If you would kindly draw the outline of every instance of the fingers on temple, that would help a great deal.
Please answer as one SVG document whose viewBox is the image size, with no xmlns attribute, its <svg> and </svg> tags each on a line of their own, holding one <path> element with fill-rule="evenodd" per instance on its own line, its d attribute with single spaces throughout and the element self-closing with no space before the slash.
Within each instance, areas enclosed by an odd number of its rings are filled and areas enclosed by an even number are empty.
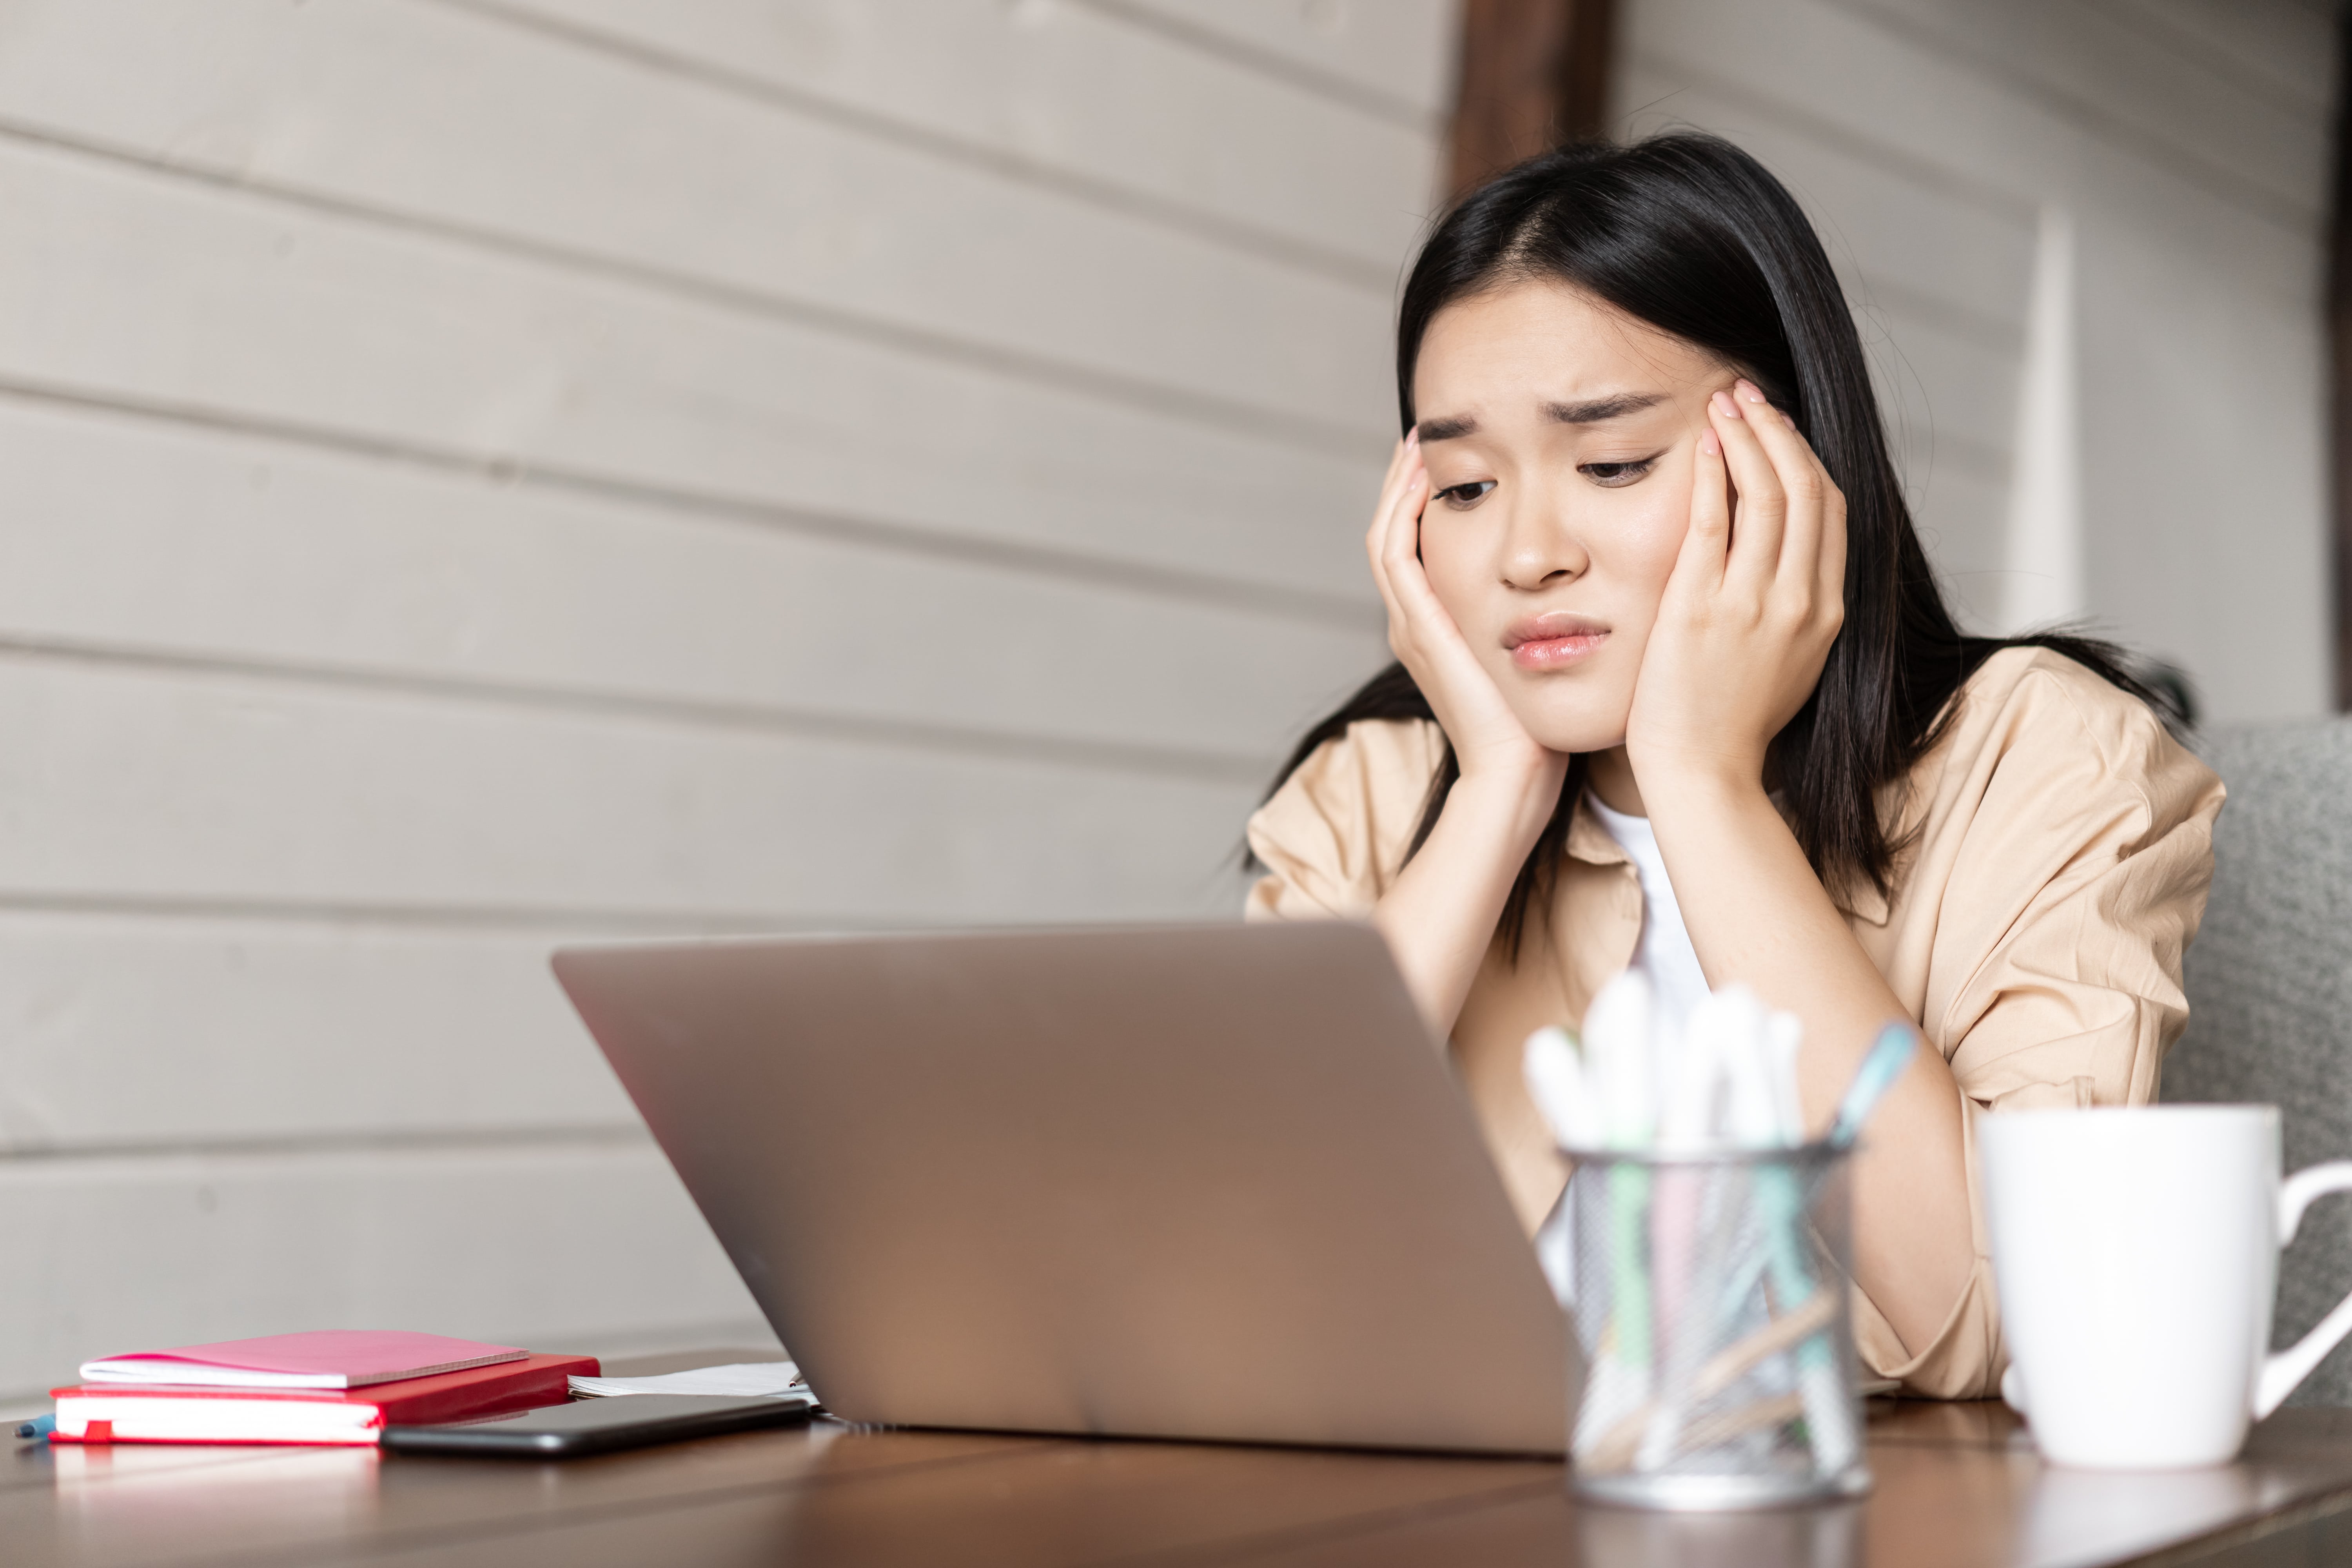
<svg viewBox="0 0 2352 1568">
<path fill-rule="evenodd" d="M 1386 571 L 1391 584 L 1408 608 L 1417 607 L 1427 594 L 1426 582 L 1419 552 L 1422 522 L 1430 490 L 1426 472 L 1417 471 L 1409 476 L 1394 512 L 1386 550 Z"/>
<path fill-rule="evenodd" d="M 1768 405 L 1752 422 L 1760 443 L 1772 458 L 1787 499 L 1785 531 L 1777 575 L 1789 589 L 1804 594 L 1810 613 L 1842 620 L 1845 542 L 1844 498 L 1790 416 Z"/>
<path fill-rule="evenodd" d="M 1796 429 L 1791 416 L 1762 401 L 1762 393 L 1745 382 L 1738 390 L 1753 432 L 1775 469 L 1784 498 L 1785 527 L 1781 574 L 1810 581 L 1822 531 L 1825 507 L 1834 489 L 1809 444 Z"/>
<path fill-rule="evenodd" d="M 1366 537 L 1366 544 L 1376 577 L 1380 574 L 1401 500 L 1409 487 L 1409 478 L 1417 458 L 1417 450 L 1409 438 L 1399 443 L 1385 477 Z"/>
<path fill-rule="evenodd" d="M 1387 506 L 1410 462 L 1417 453 L 1417 445 L 1411 432 L 1406 437 L 1400 439 L 1392 452 L 1391 461 L 1384 475 L 1381 490 L 1381 503 L 1376 513 L 1376 519 L 1386 512 Z"/>
<path fill-rule="evenodd" d="M 1412 590 L 1421 584 L 1418 553 L 1419 518 L 1427 493 L 1427 477 L 1415 451 L 1409 453 L 1381 508 L 1372 535 L 1368 541 L 1374 577 L 1391 617 L 1391 644 L 1395 647 L 1419 598 Z"/>
<path fill-rule="evenodd" d="M 1716 394 L 1709 401 L 1710 424 L 1723 445 L 1725 461 L 1738 495 L 1736 527 L 1727 570 L 1728 575 L 1759 584 L 1770 581 L 1779 565 L 1787 513 L 1787 496 L 1779 473 L 1759 436 L 1759 424 L 1775 417 L 1767 405 L 1752 400 L 1753 387 L 1744 380 L 1732 390 Z"/>
<path fill-rule="evenodd" d="M 1696 444 L 1690 521 L 1677 562 L 1676 574 L 1691 573 L 1701 585 L 1711 587 L 1720 580 L 1726 568 L 1730 530 L 1729 482 L 1720 440 L 1711 429 L 1701 433 Z"/>
<path fill-rule="evenodd" d="M 1415 453 L 1410 456 L 1386 504 L 1382 554 L 1391 569 L 1417 555 L 1419 516 L 1426 490 L 1427 476 Z"/>
<path fill-rule="evenodd" d="M 1382 524 L 1412 447 L 1412 444 L 1409 436 L 1398 442 L 1392 451 L 1390 462 L 1384 473 L 1373 514 L 1371 531 L 1377 532 Z"/>
</svg>

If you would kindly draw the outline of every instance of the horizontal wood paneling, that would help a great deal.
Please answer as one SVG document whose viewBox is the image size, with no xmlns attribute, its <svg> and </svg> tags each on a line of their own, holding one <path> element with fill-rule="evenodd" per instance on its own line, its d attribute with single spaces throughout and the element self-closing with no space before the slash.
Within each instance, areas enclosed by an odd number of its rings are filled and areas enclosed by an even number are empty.
<svg viewBox="0 0 2352 1568">
<path fill-rule="evenodd" d="M 1002 545 L 1086 561 L 1139 562 L 1177 577 L 1276 584 L 1369 606 L 1359 536 L 1377 480 L 1381 440 L 1350 460 L 1130 407 L 1069 387 L 1046 386 L 775 320 L 85 160 L 0 142 L 0 197 L 21 239 L 0 251 L 0 384 L 30 382 L 165 404 L 209 418 L 266 421 L 465 462 L 652 488 L 692 503 L 751 509 L 780 525 L 855 531 L 868 519 L 913 536 Z"/>
<path fill-rule="evenodd" d="M 17 44 L 7 52 L 18 73 L 0 79 L 0 114 L 259 184 L 291 186 L 706 281 L 729 289 L 1210 399 L 1334 431 L 1382 429 L 1386 288 L 1335 286 L 1329 279 L 1070 196 L 897 145 L 449 7 L 365 0 L 308 7 L 241 0 L 202 8 L 112 0 L 108 22 L 132 48 L 71 44 L 47 61 Z M 178 113 L 131 116 L 116 108 L 160 96 Z"/>
<path fill-rule="evenodd" d="M 2126 635 L 2182 664 L 2202 689 L 2210 719 L 2252 722 L 2326 711 L 2326 666 L 2302 650 L 2320 639 L 2328 611 L 2328 541 L 2322 528 L 2325 369 L 2315 289 L 2300 300 L 2269 300 L 2218 291 L 2216 274 L 2201 258 L 2145 243 L 2139 236 L 2091 233 L 2084 237 L 2083 313 L 2084 333 L 2120 349 L 2106 377 L 2086 384 L 2082 416 L 2089 459 L 2084 481 L 2095 524 L 2086 542 L 2088 575 L 2136 612 Z M 2160 301 L 2160 317 L 2141 302 Z"/>
<path fill-rule="evenodd" d="M 25 1152 L 274 1144 L 317 1149 L 350 1138 L 544 1137 L 587 1129 L 634 1129 L 636 1116 L 548 971 L 548 954 L 563 941 L 610 936 L 602 929 L 422 927 L 351 921 L 0 910 L 0 1156 Z"/>
<path fill-rule="evenodd" d="M 1634 107 L 1626 122 L 1633 134 L 1693 123 L 1734 139 L 1784 180 L 1814 221 L 1833 260 L 1858 298 L 1890 298 L 1937 305 L 2009 341 L 2021 337 L 2025 295 L 2032 262 L 2036 214 L 2031 195 L 1985 179 L 1939 156 L 1934 163 L 1916 159 L 1824 117 L 1811 95 L 1780 93 L 1770 85 L 1727 74 L 1720 61 L 1638 55 L 1622 66 L 1620 100 Z"/>
<path fill-rule="evenodd" d="M 890 138 L 908 136 L 944 156 L 1015 170 L 1108 203 L 1383 288 L 1424 219 L 1417 196 L 1433 191 L 1436 135 L 1347 100 L 1315 95 L 1216 54 L 1170 46 L 1162 37 L 1079 4 L 1007 5 L 995 0 L 709 0 L 687 6 L 656 0 L 454 0 L 527 25 L 558 27 L 696 75 L 724 90 L 774 94 Z"/>
<path fill-rule="evenodd" d="M 2336 51 L 2333 5 L 2295 0 L 2091 0 L 2099 8 L 2142 29 L 2157 40 L 2260 92 L 2284 91 L 2305 113 L 2323 117 L 2329 112 Z"/>
<path fill-rule="evenodd" d="M 1314 87 L 1318 77 L 1349 85 L 1433 121 L 1450 106 L 1457 48 L 1453 5 L 1381 0 L 1300 0 L 1280 5 L 1264 0 L 1074 0 L 1112 16 L 1160 21 L 1177 40 L 1225 45 L 1236 52 L 1304 73 L 1286 78 Z"/>
<path fill-rule="evenodd" d="M 0 647 L 27 641 L 523 689 L 715 710 L 718 721 L 830 720 L 1183 754 L 1254 780 L 1297 730 L 1385 658 L 1370 615 L 1360 629 L 765 529 L 184 429 L 0 401 L 0 468 L 10 476 L 12 525 L 0 532 Z"/>
<path fill-rule="evenodd" d="M 1437 119 L 1398 93 L 1396 40 L 1448 31 L 1441 0 L 1384 6 L 1328 47 L 1105 1 L 221 0 L 32 0 L 0 26 L 0 467 L 12 480 L 0 557 L 0 1261 L 33 1288 L 0 1299 L 0 1400 L 110 1349 L 343 1323 L 392 1323 L 542 1345 L 756 1338 L 756 1313 L 546 973 L 548 949 L 580 936 L 1232 915 L 1240 827 L 1286 736 L 1381 658 L 1360 534 L 1391 434 L 1385 358 L 1394 271 L 1427 209 Z"/>
<path fill-rule="evenodd" d="M 1948 589 L 1948 600 L 1969 631 L 1990 635 L 2006 630 L 2002 618 L 2010 489 L 2005 475 L 1990 475 L 1960 464 L 1914 459 L 1906 465 L 1906 491 L 1932 564 Z"/>
<path fill-rule="evenodd" d="M 550 715 L 507 706 L 19 659 L 0 661 L 0 895 L 205 898 L 295 904 L 579 910 L 584 914 L 844 923 L 1137 918 L 1232 910 L 1239 891 L 1223 866 L 1256 792 L 1251 785 L 709 729 L 643 720 Z"/>
<path fill-rule="evenodd" d="M 404 1326 L 556 1351 L 672 1328 L 741 1334 L 760 1319 L 755 1306 L 656 1147 L 635 1140 L 568 1148 L 110 1159 L 0 1160 L 0 1244 L 13 1283 L 0 1297 L 0 1397 L 22 1396 L 68 1378 L 82 1359 L 134 1349 L 316 1328 Z"/>
<path fill-rule="evenodd" d="M 2297 216 L 2264 195 L 2252 206 L 2232 202 L 2164 153 L 2130 139 L 2103 140 L 2030 95 L 2007 90 L 1968 54 L 1944 51 L 1927 36 L 1868 25 L 1881 0 L 1777 0 L 1769 7 L 1729 0 L 1645 0 L 1628 8 L 1623 43 L 1629 58 L 1660 63 L 1738 62 L 1727 74 L 1866 143 L 2011 191 L 2028 203 L 2042 191 L 2099 183 L 2102 204 L 2117 216 L 2165 232 L 2173 248 L 2211 256 L 2242 273 L 2247 287 L 2288 278 L 2306 268 L 2317 203 Z"/>
<path fill-rule="evenodd" d="M 1967 334 L 1942 319 L 1884 303 L 1860 312 L 1863 341 L 1883 402 L 1891 407 L 1898 450 L 1909 464 L 1929 460 L 1963 464 L 1997 478 L 2004 478 L 2013 429 L 2021 356 L 2015 346 Z"/>
<path fill-rule="evenodd" d="M 2090 135 L 2189 172 L 2214 195 L 2260 205 L 2275 217 L 2316 222 L 2321 211 L 2314 197 L 2326 177 L 2326 146 L 2309 134 L 2310 107 L 2247 83 L 2094 0 L 1844 0 L 1848 11 L 2011 83 Z"/>
</svg>

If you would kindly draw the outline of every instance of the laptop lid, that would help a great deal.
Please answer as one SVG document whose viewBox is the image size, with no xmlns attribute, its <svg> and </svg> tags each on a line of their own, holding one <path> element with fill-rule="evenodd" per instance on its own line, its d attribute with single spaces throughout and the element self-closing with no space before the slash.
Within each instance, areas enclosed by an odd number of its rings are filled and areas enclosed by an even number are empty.
<svg viewBox="0 0 2352 1568">
<path fill-rule="evenodd" d="M 1569 1331 L 1441 1051 L 1419 1020 L 1381 940 L 1369 926 L 1305 922 L 835 939 L 776 939 L 568 949 L 555 955 L 555 973 L 777 1332 L 834 1412 L 854 1422 L 1146 1436 L 1514 1452 L 1563 1450 L 1574 1352 Z"/>
</svg>

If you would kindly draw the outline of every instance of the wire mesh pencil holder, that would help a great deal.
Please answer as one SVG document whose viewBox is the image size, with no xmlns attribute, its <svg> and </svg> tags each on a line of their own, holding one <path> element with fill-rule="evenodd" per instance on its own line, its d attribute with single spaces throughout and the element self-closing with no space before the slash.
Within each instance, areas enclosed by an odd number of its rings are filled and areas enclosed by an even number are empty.
<svg viewBox="0 0 2352 1568">
<path fill-rule="evenodd" d="M 1654 1509 L 1721 1510 L 1773 1507 L 1863 1494 L 1871 1486 L 1863 1449 L 1863 1409 L 1849 1316 L 1850 1194 L 1848 1151 L 1819 1144 L 1685 1155 L 1568 1151 L 1576 1164 L 1569 1191 L 1570 1310 L 1585 1360 L 1585 1382 L 1570 1437 L 1573 1487 L 1592 1500 Z"/>
</svg>

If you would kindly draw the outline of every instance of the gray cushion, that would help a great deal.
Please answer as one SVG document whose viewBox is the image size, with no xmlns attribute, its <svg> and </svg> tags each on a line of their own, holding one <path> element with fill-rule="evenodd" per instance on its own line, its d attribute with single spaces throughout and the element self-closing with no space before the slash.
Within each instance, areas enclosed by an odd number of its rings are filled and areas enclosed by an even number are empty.
<svg viewBox="0 0 2352 1568">
<path fill-rule="evenodd" d="M 2352 1156 L 2352 720 L 2215 732 L 2202 749 L 2231 791 L 2216 829 L 2216 877 L 2206 917 L 2186 963 L 2190 1023 L 2163 1066 L 2163 1100 L 2269 1102 L 2283 1108 L 2286 1168 Z M 2279 1343 L 2296 1339 L 2352 1288 L 2352 1196 L 2316 1204 L 2283 1262 L 2277 1320 Z M 2352 1405 L 2352 1342 L 2338 1348 L 2293 1398 L 2298 1404 Z"/>
</svg>

